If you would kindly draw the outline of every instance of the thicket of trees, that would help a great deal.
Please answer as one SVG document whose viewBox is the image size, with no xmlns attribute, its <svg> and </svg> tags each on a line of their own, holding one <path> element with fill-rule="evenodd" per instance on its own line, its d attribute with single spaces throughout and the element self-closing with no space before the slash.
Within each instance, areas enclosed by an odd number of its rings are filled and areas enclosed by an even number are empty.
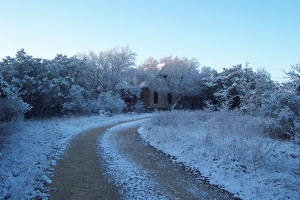
<svg viewBox="0 0 300 200">
<path fill-rule="evenodd" d="M 129 73 L 134 64 L 135 56 L 128 47 L 123 48 L 115 48 L 107 51 L 103 51 L 98 54 L 91 52 L 87 55 L 82 55 L 70 57 L 61 55 L 57 55 L 54 59 L 50 60 L 35 58 L 29 55 L 22 49 L 18 51 L 15 58 L 7 57 L 0 62 L 0 83 L 1 101 L 8 101 L 12 108 L 19 110 L 20 115 L 24 113 L 27 118 L 36 117 L 48 117 L 66 114 L 77 114 L 98 113 L 100 109 L 111 112 L 122 111 L 127 106 L 122 100 L 129 96 L 138 96 L 139 92 L 138 87 L 133 82 L 129 82 L 133 73 Z M 9 107 L 2 105 L 0 121 L 7 121 L 20 116 L 13 114 L 16 112 L 5 112 Z M 14 102 L 10 99 L 14 97 Z"/>
<path fill-rule="evenodd" d="M 272 81 L 269 74 L 263 70 L 255 72 L 250 68 L 246 69 L 240 65 L 229 68 L 224 68 L 222 72 L 218 72 L 208 67 L 199 68 L 198 60 L 193 59 L 173 57 L 165 57 L 159 60 L 152 58 L 147 59 L 144 63 L 136 67 L 135 62 L 136 54 L 127 47 L 116 48 L 108 50 L 69 57 L 62 55 L 58 55 L 52 60 L 31 57 L 22 49 L 18 51 L 15 57 L 6 57 L 0 63 L 0 121 L 9 121 L 24 116 L 28 118 L 57 116 L 67 114 L 84 114 L 104 112 L 115 113 L 143 108 L 140 97 L 142 92 L 141 83 L 146 83 L 147 87 L 162 94 L 174 93 L 180 97 L 173 108 L 194 109 L 206 109 L 212 111 L 225 111 L 233 109 L 239 109 L 248 114 L 257 115 L 262 115 L 270 119 L 270 123 L 266 127 L 272 136 L 283 138 L 294 138 L 299 131 L 300 93 L 300 64 L 292 66 L 290 71 L 285 73 L 291 79 L 286 83 L 280 84 Z"/>
</svg>

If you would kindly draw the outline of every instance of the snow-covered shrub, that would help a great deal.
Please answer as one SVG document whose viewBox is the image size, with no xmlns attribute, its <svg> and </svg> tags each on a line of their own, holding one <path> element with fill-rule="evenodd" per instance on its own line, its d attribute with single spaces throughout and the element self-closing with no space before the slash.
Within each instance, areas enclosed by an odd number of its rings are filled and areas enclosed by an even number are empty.
<svg viewBox="0 0 300 200">
<path fill-rule="evenodd" d="M 99 95 L 97 100 L 93 102 L 89 105 L 90 108 L 93 113 L 99 113 L 100 109 L 101 110 L 112 113 L 119 113 L 123 111 L 123 110 L 126 106 L 125 102 L 122 100 L 118 94 L 114 94 L 111 92 L 104 92 Z"/>
<path fill-rule="evenodd" d="M 4 121 L 6 122 L 23 118 L 25 113 L 31 109 L 30 105 L 26 103 L 18 96 L 16 92 L 13 92 L 11 86 L 10 86 L 4 81 L 3 80 L 1 74 L 0 77 L 0 121 Z"/>
<path fill-rule="evenodd" d="M 139 113 L 143 113 L 147 111 L 147 110 L 144 105 L 145 104 L 141 101 L 137 101 L 132 107 L 132 110 L 135 112 Z"/>
<path fill-rule="evenodd" d="M 70 91 L 69 89 L 69 94 L 66 98 L 66 102 L 64 103 L 63 104 L 63 112 L 66 113 L 75 113 L 79 114 L 88 112 L 87 104 L 87 100 L 85 98 L 86 91 L 84 88 L 77 85 L 72 85 Z"/>
<path fill-rule="evenodd" d="M 8 121 L 20 119 L 23 119 L 25 113 L 30 110 L 30 108 L 29 104 L 25 103 L 20 97 L 12 95 L 13 96 L 9 96 L 6 98 L 0 98 L 0 121 Z"/>
<path fill-rule="evenodd" d="M 299 134 L 300 127 L 299 125 L 300 119 L 299 115 L 300 111 L 300 97 L 296 93 L 289 90 L 283 89 L 271 92 L 268 98 L 263 99 L 262 106 L 260 112 L 265 116 L 273 118 L 268 125 L 268 128 L 271 136 L 278 138 L 287 139 L 298 137 L 300 137 L 296 135 Z"/>
<path fill-rule="evenodd" d="M 219 102 L 220 105 L 216 108 L 220 111 L 227 111 L 231 109 L 235 98 L 235 96 L 232 96 L 230 93 L 230 89 L 231 91 L 234 86 L 235 88 L 235 83 L 233 86 L 226 88 L 220 89 L 218 92 L 214 93 L 214 95 Z M 225 87 L 224 85 L 223 87 Z"/>
<path fill-rule="evenodd" d="M 99 112 L 100 116 L 107 116 L 111 117 L 112 115 L 113 114 L 109 111 L 100 110 Z"/>
</svg>

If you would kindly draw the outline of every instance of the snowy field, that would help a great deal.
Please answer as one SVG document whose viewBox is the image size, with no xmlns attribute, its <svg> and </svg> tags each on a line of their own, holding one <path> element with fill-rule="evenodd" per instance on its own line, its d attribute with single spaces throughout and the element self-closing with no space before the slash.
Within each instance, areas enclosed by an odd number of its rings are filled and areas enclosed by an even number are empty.
<svg viewBox="0 0 300 200">
<path fill-rule="evenodd" d="M 222 113 L 213 113 L 178 111 L 154 114 L 151 120 L 147 121 L 139 131 L 143 139 L 164 152 L 176 157 L 175 162 L 181 162 L 193 169 L 201 171 L 202 175 L 208 178 L 212 184 L 219 185 L 242 199 L 300 199 L 300 149 L 299 144 L 271 139 L 264 133 L 263 124 L 265 119 L 257 117 L 248 117 L 236 112 Z M 148 114 L 132 114 L 130 115 L 117 115 L 112 117 L 100 116 L 73 118 L 60 118 L 48 120 L 36 120 L 20 122 L 10 128 L 11 134 L 5 137 L 1 136 L 2 148 L 0 152 L 0 199 L 32 199 L 36 197 L 47 199 L 49 190 L 43 184 L 50 183 L 53 172 L 53 167 L 66 150 L 69 142 L 76 135 L 90 129 L 123 121 L 140 119 L 151 115 Z M 102 138 L 101 143 L 102 147 L 112 147 L 109 139 L 113 133 L 141 123 L 140 121 L 110 129 Z M 111 162 L 120 161 L 128 162 L 108 150 L 104 156 L 111 156 Z M 134 176 L 143 180 L 147 175 L 140 171 L 137 165 Z M 123 168 L 124 172 L 118 174 L 124 180 L 129 177 L 128 181 L 132 175 L 126 173 L 126 168 Z M 125 189 L 129 192 L 134 186 L 134 182 Z M 134 196 L 143 194 L 143 190 L 135 191 Z M 111 171 L 115 170 L 118 165 L 111 165 Z M 127 163 L 129 167 L 134 164 Z"/>
<path fill-rule="evenodd" d="M 213 184 L 219 185 L 242 199 L 300 199 L 300 149 L 299 145 L 291 142 L 275 140 L 268 137 L 264 132 L 263 124 L 266 119 L 246 116 L 236 111 L 221 113 L 217 113 L 178 111 L 155 114 L 149 122 L 138 130 L 144 140 L 160 150 L 175 157 L 174 161 L 183 163 L 193 169 L 198 170 Z"/>
<path fill-rule="evenodd" d="M 0 199 L 33 199 L 36 197 L 47 199 L 49 190 L 43 185 L 46 183 L 51 183 L 51 176 L 53 175 L 53 171 L 52 167 L 56 165 L 57 160 L 62 156 L 66 149 L 70 140 L 78 134 L 90 129 L 102 126 L 108 125 L 126 120 L 131 120 L 143 118 L 150 114 L 128 114 L 126 115 L 116 115 L 112 117 L 100 116 L 65 118 L 60 118 L 48 120 L 35 120 L 16 123 L 10 129 L 11 134 L 7 136 L 0 135 L 1 137 L 2 149 L 0 149 Z"/>
</svg>

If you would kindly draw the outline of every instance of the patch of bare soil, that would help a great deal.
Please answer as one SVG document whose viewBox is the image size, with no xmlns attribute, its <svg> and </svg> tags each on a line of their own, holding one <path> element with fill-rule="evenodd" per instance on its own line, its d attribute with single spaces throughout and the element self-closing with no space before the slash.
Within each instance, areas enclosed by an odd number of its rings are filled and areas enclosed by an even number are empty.
<svg viewBox="0 0 300 200">
<path fill-rule="evenodd" d="M 58 161 L 58 165 L 55 169 L 55 175 L 52 180 L 52 182 L 49 186 L 51 189 L 50 199 L 57 200 L 62 200 L 105 199 L 118 199 L 117 191 L 112 184 L 109 184 L 107 180 L 102 175 L 104 170 L 105 170 L 97 154 L 97 138 L 110 127 L 103 127 L 91 130 L 74 138 L 69 147 L 64 157 Z"/>
</svg>

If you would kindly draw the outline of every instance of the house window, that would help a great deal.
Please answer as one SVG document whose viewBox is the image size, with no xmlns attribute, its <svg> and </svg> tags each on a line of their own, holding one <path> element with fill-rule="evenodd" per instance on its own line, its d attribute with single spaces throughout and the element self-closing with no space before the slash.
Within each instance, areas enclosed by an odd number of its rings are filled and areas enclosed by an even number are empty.
<svg viewBox="0 0 300 200">
<path fill-rule="evenodd" d="M 168 93 L 168 104 L 172 104 L 172 93 Z"/>
<path fill-rule="evenodd" d="M 158 92 L 156 91 L 154 91 L 154 104 L 158 104 Z"/>
</svg>

